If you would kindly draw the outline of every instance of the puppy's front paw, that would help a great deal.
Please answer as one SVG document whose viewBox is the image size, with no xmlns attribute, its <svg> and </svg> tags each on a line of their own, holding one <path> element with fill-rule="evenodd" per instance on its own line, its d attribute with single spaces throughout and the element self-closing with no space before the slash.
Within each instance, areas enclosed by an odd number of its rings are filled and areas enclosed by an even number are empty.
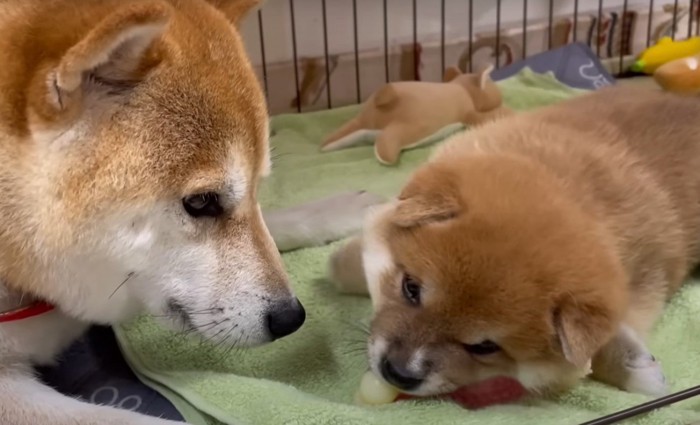
<svg viewBox="0 0 700 425">
<path fill-rule="evenodd" d="M 362 240 L 359 236 L 352 239 L 333 253 L 330 258 L 329 265 L 329 276 L 341 293 L 366 295 L 368 293 L 367 288 L 362 261 Z"/>
<path fill-rule="evenodd" d="M 593 376 L 600 381 L 608 383 L 626 391 L 653 396 L 661 396 L 667 393 L 666 381 L 660 364 L 651 354 L 642 340 L 629 326 L 622 325 L 614 338 L 604 347 L 600 351 L 593 360 Z"/>
<path fill-rule="evenodd" d="M 660 364 L 652 355 L 646 353 L 630 360 L 624 365 L 627 372 L 627 380 L 623 384 L 624 389 L 631 392 L 649 395 L 656 397 L 666 395 L 668 391 L 666 380 Z"/>
</svg>

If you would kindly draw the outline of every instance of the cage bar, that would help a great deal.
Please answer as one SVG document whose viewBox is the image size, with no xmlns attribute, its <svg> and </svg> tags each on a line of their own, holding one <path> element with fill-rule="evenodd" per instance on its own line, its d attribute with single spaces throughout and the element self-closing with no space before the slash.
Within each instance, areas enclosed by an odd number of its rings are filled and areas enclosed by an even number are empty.
<svg viewBox="0 0 700 425">
<path fill-rule="evenodd" d="M 523 9 L 522 32 L 522 59 L 525 59 L 527 56 L 527 28 L 528 4 L 528 0 L 523 0 Z"/>
<path fill-rule="evenodd" d="M 385 80 L 387 84 L 390 80 L 389 67 L 389 57 L 388 34 L 388 7 L 387 0 L 383 0 L 383 11 L 384 49 Z"/>
<path fill-rule="evenodd" d="M 500 68 L 500 51 L 501 45 L 500 41 L 501 31 L 501 0 L 496 0 L 496 21 L 495 54 L 495 68 Z"/>
<path fill-rule="evenodd" d="M 469 0 L 468 4 L 469 14 L 469 30 L 468 49 L 469 55 L 468 68 L 468 72 L 473 72 L 473 65 L 472 61 L 473 53 L 473 0 Z"/>
<path fill-rule="evenodd" d="M 326 0 L 322 0 L 323 29 L 324 51 L 326 84 L 327 104 L 328 109 L 332 109 L 332 96 L 331 91 L 330 70 L 330 66 L 328 46 L 327 14 L 326 4 Z"/>
<path fill-rule="evenodd" d="M 600 56 L 600 42 L 602 22 L 602 18 L 603 0 L 599 0 L 598 7 L 598 12 L 596 26 L 596 38 L 595 42 L 596 50 L 596 54 L 599 58 Z"/>
<path fill-rule="evenodd" d="M 417 30 L 417 0 L 412 0 L 412 21 L 413 29 L 412 27 L 413 35 L 413 42 L 412 46 L 413 50 L 413 66 L 414 80 L 418 82 L 419 76 L 419 62 L 418 53 Z"/>
<path fill-rule="evenodd" d="M 358 31 L 357 0 L 352 0 L 353 12 L 353 27 L 354 49 L 354 62 L 355 68 L 356 90 L 356 99 L 357 103 L 360 103 L 362 99 L 361 94 L 360 68 L 359 63 L 359 54 Z"/>
<path fill-rule="evenodd" d="M 672 24 L 672 30 L 671 37 L 674 41 L 675 39 L 675 35 L 677 30 L 678 12 L 678 0 L 675 0 L 674 3 L 673 13 Z"/>
<path fill-rule="evenodd" d="M 693 20 L 694 14 L 694 10 L 695 0 L 690 0 L 689 11 L 688 19 L 688 23 L 687 38 L 690 38 L 692 35 Z"/>
<path fill-rule="evenodd" d="M 579 1 L 580 0 L 575 0 L 574 2 L 573 33 L 573 42 L 577 42 L 578 19 Z"/>
<path fill-rule="evenodd" d="M 298 58 L 297 53 L 296 26 L 294 8 L 294 0 L 289 0 L 290 13 L 291 25 L 292 45 L 293 51 L 293 63 L 295 84 L 296 96 L 297 112 L 301 112 L 301 102 L 299 82 Z"/>
<path fill-rule="evenodd" d="M 624 60 L 625 48 L 630 41 L 629 39 L 625 40 L 625 34 L 629 34 L 626 30 L 626 25 L 629 24 L 628 19 L 627 12 L 628 4 L 628 0 L 624 0 L 623 5 L 622 18 L 620 23 L 621 27 L 621 31 L 619 56 L 619 62 L 618 73 L 623 73 L 623 64 Z"/>
<path fill-rule="evenodd" d="M 553 45 L 553 6 L 554 0 L 549 0 L 548 21 L 548 49 L 551 50 Z"/>
<path fill-rule="evenodd" d="M 262 9 L 259 9 L 257 13 L 259 34 L 260 49 L 262 66 L 263 80 L 265 92 L 266 97 L 270 98 L 269 97 L 267 66 L 265 47 L 264 32 L 264 26 L 263 22 Z"/>
<path fill-rule="evenodd" d="M 654 8 L 654 0 L 649 0 L 648 22 L 647 23 L 647 36 L 646 45 L 648 48 L 651 44 L 652 28 L 652 24 Z"/>
<path fill-rule="evenodd" d="M 446 19 L 445 15 L 445 11 L 446 7 L 445 0 L 441 0 L 441 45 L 440 43 L 441 49 L 441 75 L 444 75 L 446 67 L 445 63 L 445 19 Z"/>
</svg>

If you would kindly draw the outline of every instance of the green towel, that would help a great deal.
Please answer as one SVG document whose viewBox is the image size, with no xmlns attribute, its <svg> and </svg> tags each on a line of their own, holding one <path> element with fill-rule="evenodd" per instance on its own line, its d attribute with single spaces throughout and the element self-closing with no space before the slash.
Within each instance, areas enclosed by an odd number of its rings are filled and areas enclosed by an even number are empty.
<svg viewBox="0 0 700 425">
<path fill-rule="evenodd" d="M 339 295 L 325 276 L 328 256 L 336 244 L 286 253 L 283 257 L 298 295 L 308 311 L 308 321 L 299 332 L 267 346 L 227 353 L 162 329 L 146 316 L 117 329 L 118 338 L 126 358 L 139 376 L 174 402 L 192 424 L 219 423 L 272 425 L 356 424 L 360 425 L 423 424 L 575 424 L 643 402 L 646 397 L 626 393 L 595 382 L 585 381 L 570 392 L 554 400 L 529 400 L 521 404 L 469 411 L 448 402 L 432 401 L 409 401 L 371 408 L 352 405 L 353 396 L 367 365 L 364 353 L 365 337 L 356 324 L 366 322 L 371 312 L 368 298 Z M 427 158 L 431 148 L 417 149 L 402 153 L 400 167 L 384 167 L 375 160 L 372 148 L 366 146 L 322 154 L 317 150 L 322 137 L 354 114 L 358 107 L 346 107 L 317 113 L 278 116 L 272 119 L 272 141 L 277 157 L 272 175 L 261 193 L 263 206 L 274 208 L 290 206 L 345 190 L 363 189 L 390 196 L 396 193 L 413 169 Z M 659 326 L 651 345 L 654 353 L 661 361 L 674 390 L 700 384 L 700 295 L 700 288 L 690 285 L 673 303 Z M 563 86 L 550 75 L 538 75 L 526 70 L 500 84 L 507 104 L 518 111 L 548 104 L 574 96 L 578 91 Z M 646 424 L 680 424 L 700 421 L 700 399 L 687 401 L 629 423 Z"/>
</svg>

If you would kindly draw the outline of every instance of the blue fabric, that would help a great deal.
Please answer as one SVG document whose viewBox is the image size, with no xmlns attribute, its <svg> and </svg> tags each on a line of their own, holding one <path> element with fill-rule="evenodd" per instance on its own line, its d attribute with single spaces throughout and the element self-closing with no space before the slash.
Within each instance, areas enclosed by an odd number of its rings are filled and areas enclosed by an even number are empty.
<svg viewBox="0 0 700 425">
<path fill-rule="evenodd" d="M 537 73 L 543 73 L 552 72 L 557 80 L 568 86 L 581 89 L 593 90 L 616 83 L 614 79 L 608 72 L 594 53 L 586 44 L 577 42 L 549 51 L 534 55 L 525 59 L 492 71 L 491 78 L 496 81 L 505 79 L 516 74 L 526 67 Z"/>
<path fill-rule="evenodd" d="M 37 368 L 38 377 L 45 383 L 63 394 L 96 404 L 101 404 L 134 411 L 144 414 L 174 420 L 184 421 L 181 415 L 167 399 L 141 382 L 127 365 L 119 349 L 113 331 L 105 327 L 92 327 L 84 337 L 74 343 L 60 358 L 57 366 Z"/>
</svg>

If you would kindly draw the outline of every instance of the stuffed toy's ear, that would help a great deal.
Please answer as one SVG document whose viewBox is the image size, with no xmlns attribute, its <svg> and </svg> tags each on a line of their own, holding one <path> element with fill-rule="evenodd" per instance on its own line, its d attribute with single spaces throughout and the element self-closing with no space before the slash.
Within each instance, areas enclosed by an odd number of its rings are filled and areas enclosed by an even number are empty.
<svg viewBox="0 0 700 425">
<path fill-rule="evenodd" d="M 238 26 L 246 16 L 248 16 L 252 11 L 260 6 L 265 0 L 206 0 L 211 4 L 222 12 L 234 25 Z"/>
<path fill-rule="evenodd" d="M 494 69 L 492 64 L 477 74 L 472 74 L 472 78 L 464 84 L 469 92 L 474 103 L 475 107 L 478 112 L 488 112 L 499 108 L 502 104 L 502 98 L 500 90 L 496 84 L 491 78 L 491 73 Z"/>
<path fill-rule="evenodd" d="M 494 67 L 491 63 L 489 66 L 488 66 L 478 74 L 479 80 L 479 88 L 482 90 L 486 90 L 487 86 L 488 83 L 492 81 L 490 76 L 492 71 L 493 71 Z"/>
</svg>

